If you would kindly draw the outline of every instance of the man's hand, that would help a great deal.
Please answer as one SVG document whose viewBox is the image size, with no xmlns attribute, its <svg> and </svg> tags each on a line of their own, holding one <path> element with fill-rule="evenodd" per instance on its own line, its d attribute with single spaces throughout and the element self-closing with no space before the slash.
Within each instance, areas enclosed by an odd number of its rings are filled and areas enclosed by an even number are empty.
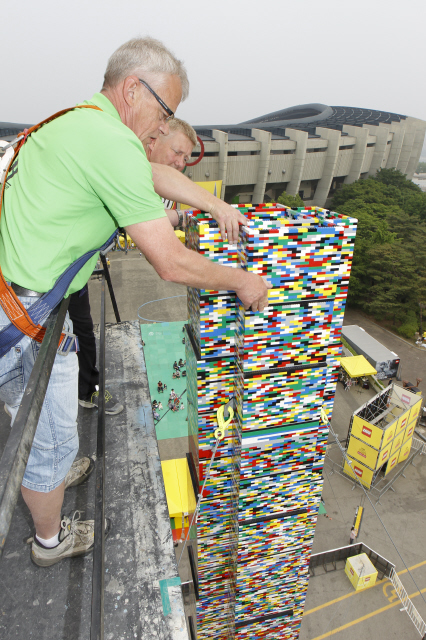
<svg viewBox="0 0 426 640">
<path fill-rule="evenodd" d="M 272 286 L 262 277 L 239 268 L 224 266 L 211 261 L 194 251 L 187 249 L 176 237 L 167 218 L 165 217 L 127 226 L 126 230 L 141 251 L 163 280 L 184 284 L 201 289 L 208 289 L 216 291 L 235 291 L 246 309 L 251 309 L 256 312 L 262 312 L 268 303 L 268 291 Z"/>
<path fill-rule="evenodd" d="M 235 244 L 238 240 L 239 231 L 238 224 L 247 224 L 247 219 L 237 210 L 216 197 L 212 194 L 195 183 L 175 169 L 165 165 L 151 163 L 155 191 L 162 197 L 173 201 L 186 203 L 192 208 L 207 212 L 218 222 L 223 241 L 228 238 L 228 242 Z"/>
<path fill-rule="evenodd" d="M 236 290 L 236 293 L 242 302 L 246 310 L 250 309 L 254 312 L 262 312 L 268 305 L 268 290 L 272 288 L 271 284 L 267 282 L 265 278 L 251 273 L 245 272 L 247 278 L 245 278 L 243 286 Z"/>
<path fill-rule="evenodd" d="M 247 218 L 244 216 L 236 209 L 219 199 L 215 198 L 215 201 L 209 210 L 210 215 L 218 222 L 221 234 L 222 240 L 228 239 L 229 244 L 234 244 L 238 242 L 239 232 L 239 224 L 247 224 Z"/>
</svg>

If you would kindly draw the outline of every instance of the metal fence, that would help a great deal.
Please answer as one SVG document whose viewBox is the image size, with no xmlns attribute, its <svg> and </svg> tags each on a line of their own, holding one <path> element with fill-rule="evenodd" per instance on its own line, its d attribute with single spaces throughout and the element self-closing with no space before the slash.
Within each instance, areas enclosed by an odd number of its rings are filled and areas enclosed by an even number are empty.
<svg viewBox="0 0 426 640">
<path fill-rule="evenodd" d="M 426 636 L 426 624 L 411 600 L 401 582 L 395 570 L 393 569 L 389 578 L 395 589 L 396 593 L 403 605 L 402 611 L 406 611 L 420 635 L 423 640 Z"/>
<path fill-rule="evenodd" d="M 315 568 L 322 567 L 325 572 L 336 570 L 338 561 L 344 561 L 348 558 L 364 553 L 367 555 L 377 570 L 379 575 L 380 580 L 386 575 L 389 579 L 396 566 L 363 543 L 356 543 L 354 544 L 320 553 L 311 555 L 309 566 L 310 574 L 315 576 Z"/>
</svg>

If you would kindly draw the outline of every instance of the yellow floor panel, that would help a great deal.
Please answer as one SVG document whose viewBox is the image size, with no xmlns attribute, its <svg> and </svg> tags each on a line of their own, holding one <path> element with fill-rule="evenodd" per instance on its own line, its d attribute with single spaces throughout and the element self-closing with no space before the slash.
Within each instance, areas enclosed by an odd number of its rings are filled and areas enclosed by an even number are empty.
<svg viewBox="0 0 426 640">
<path fill-rule="evenodd" d="M 192 513 L 195 511 L 196 503 L 187 460 L 185 458 L 170 460 L 161 462 L 166 493 L 168 508 L 170 517 L 180 517 L 184 514 Z"/>
</svg>

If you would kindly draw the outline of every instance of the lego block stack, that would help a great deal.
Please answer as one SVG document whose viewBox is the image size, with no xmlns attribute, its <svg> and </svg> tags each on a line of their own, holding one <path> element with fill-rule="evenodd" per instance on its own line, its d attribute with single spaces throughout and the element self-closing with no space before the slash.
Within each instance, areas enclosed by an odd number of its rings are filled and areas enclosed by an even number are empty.
<svg viewBox="0 0 426 640">
<path fill-rule="evenodd" d="M 205 213 L 188 213 L 187 246 L 211 259 L 262 275 L 272 284 L 266 309 L 261 313 L 246 311 L 238 298 L 230 292 L 188 290 L 189 320 L 187 335 L 188 415 L 192 460 L 202 482 L 215 444 L 216 410 L 234 396 L 236 414 L 224 442 L 220 445 L 201 507 L 197 528 L 200 599 L 197 605 L 197 631 L 199 639 L 298 639 L 308 580 L 308 565 L 322 488 L 322 471 L 328 432 L 320 420 L 321 407 L 331 416 L 337 377 L 340 340 L 357 220 L 318 208 L 291 210 L 276 204 L 238 207 L 249 220 L 241 229 L 238 247 L 221 242 L 218 227 Z"/>
</svg>

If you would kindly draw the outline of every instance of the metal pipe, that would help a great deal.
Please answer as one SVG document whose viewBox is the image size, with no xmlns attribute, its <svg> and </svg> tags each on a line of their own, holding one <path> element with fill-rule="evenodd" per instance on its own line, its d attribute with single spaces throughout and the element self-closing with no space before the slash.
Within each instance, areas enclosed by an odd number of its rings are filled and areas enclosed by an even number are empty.
<svg viewBox="0 0 426 640">
<path fill-rule="evenodd" d="M 121 321 L 116 300 L 109 271 L 106 258 L 101 252 L 100 257 L 103 265 L 104 273 L 108 286 L 110 296 L 117 324 L 121 322 Z"/>
<path fill-rule="evenodd" d="M 29 455 L 39 419 L 59 342 L 69 302 L 69 298 L 63 300 L 52 312 L 49 318 L 45 335 L 35 362 L 11 431 L 0 462 L 0 556 L 2 554 L 19 494 Z"/>
<path fill-rule="evenodd" d="M 96 479 L 95 496 L 94 544 L 93 557 L 92 588 L 92 597 L 91 620 L 90 640 L 104 640 L 104 571 L 105 557 L 104 549 L 105 543 L 105 460 L 104 454 L 105 450 L 105 271 L 101 283 L 100 341 L 98 366 L 99 370 L 98 426 L 97 435 Z"/>
<path fill-rule="evenodd" d="M 188 553 L 191 573 L 192 579 L 196 601 L 200 600 L 199 599 L 199 592 L 198 573 L 196 563 L 192 546 L 188 544 Z"/>
</svg>

